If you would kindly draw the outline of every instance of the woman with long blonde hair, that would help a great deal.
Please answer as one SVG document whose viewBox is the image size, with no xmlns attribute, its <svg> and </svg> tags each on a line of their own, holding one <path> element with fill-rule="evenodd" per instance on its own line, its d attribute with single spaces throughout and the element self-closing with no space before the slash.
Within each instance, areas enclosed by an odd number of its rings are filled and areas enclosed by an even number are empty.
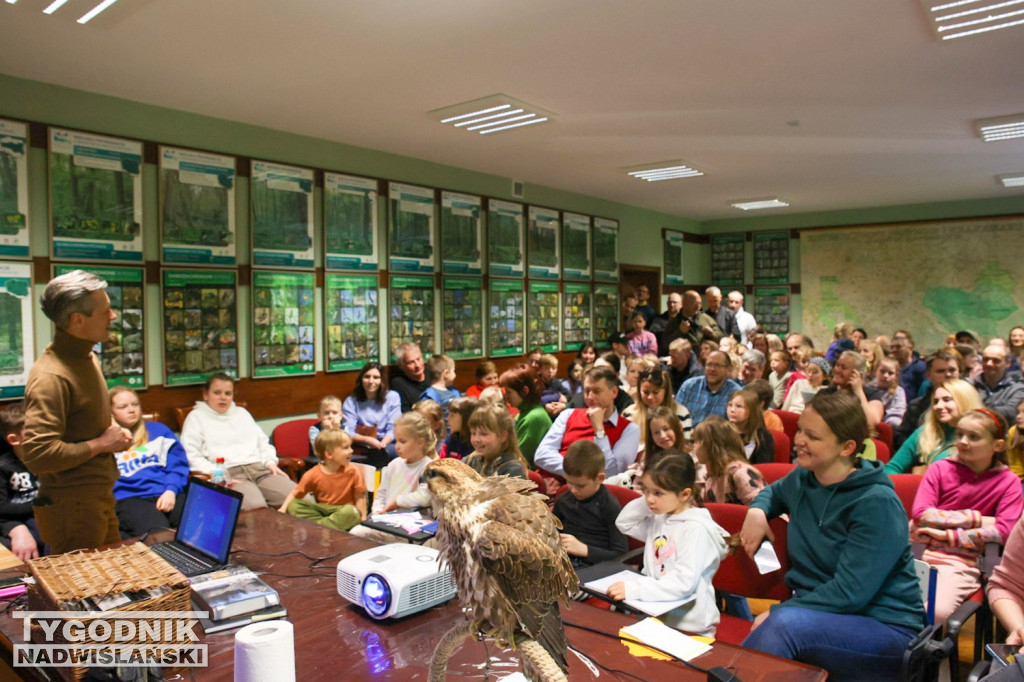
<svg viewBox="0 0 1024 682">
<path fill-rule="evenodd" d="M 886 473 L 921 473 L 930 465 L 955 453 L 956 426 L 962 416 L 971 410 L 983 408 L 983 404 L 977 390 L 965 380 L 953 379 L 943 383 L 933 391 L 931 408 L 925 413 L 924 423 L 910 435 L 886 466 Z"/>
</svg>

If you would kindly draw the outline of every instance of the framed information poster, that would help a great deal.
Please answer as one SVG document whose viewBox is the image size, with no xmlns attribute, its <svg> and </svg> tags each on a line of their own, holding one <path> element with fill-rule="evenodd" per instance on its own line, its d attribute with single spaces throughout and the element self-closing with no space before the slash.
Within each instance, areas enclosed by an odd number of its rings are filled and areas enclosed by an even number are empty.
<svg viewBox="0 0 1024 682">
<path fill-rule="evenodd" d="M 389 340 L 391 352 L 391 362 L 395 360 L 394 351 L 402 343 L 410 341 L 418 345 L 425 358 L 435 352 L 435 293 L 433 276 L 391 276 L 389 282 L 390 301 Z"/>
<path fill-rule="evenodd" d="M 0 399 L 23 397 L 29 371 L 34 361 L 32 271 L 32 263 L 0 263 Z"/>
<path fill-rule="evenodd" d="M 478 358 L 483 356 L 483 289 L 482 280 L 478 278 L 466 278 L 444 277 L 443 281 L 442 296 L 442 307 L 444 324 L 442 328 L 442 352 L 455 359 Z"/>
<path fill-rule="evenodd" d="M 614 282 L 619 280 L 618 250 L 618 233 L 619 225 L 618 221 L 594 217 L 593 222 L 593 276 L 595 280 L 600 281 Z"/>
<path fill-rule="evenodd" d="M 594 288 L 593 303 L 593 318 L 594 336 L 593 340 L 598 347 L 606 348 L 610 346 L 609 340 L 612 334 L 618 331 L 619 307 L 619 294 L 617 285 L 609 284 L 596 284 Z"/>
<path fill-rule="evenodd" d="M 315 370 L 314 299 L 315 274 L 310 272 L 253 271 L 253 378 L 262 378 L 313 374 Z"/>
<path fill-rule="evenodd" d="M 324 229 L 326 268 L 330 270 L 356 270 L 377 271 L 379 264 L 378 229 L 378 181 L 374 179 L 324 172 Z"/>
<path fill-rule="evenodd" d="M 143 144 L 139 142 L 55 128 L 49 128 L 49 164 L 52 252 L 55 259 L 143 261 L 142 218 L 142 178 L 141 173 Z"/>
<path fill-rule="evenodd" d="M 0 119 L 0 257 L 26 258 L 30 256 L 28 226 L 28 179 L 27 158 L 28 124 Z"/>
<path fill-rule="evenodd" d="M 579 350 L 584 343 L 592 341 L 591 308 L 591 284 L 573 283 L 565 283 L 563 295 L 563 350 L 570 351 Z"/>
<path fill-rule="evenodd" d="M 164 361 L 165 385 L 169 387 L 204 383 L 211 374 L 222 372 L 234 378 L 238 378 L 239 362 L 238 355 L 237 276 L 234 270 L 200 270 L 164 269 L 162 273 L 163 333 L 165 342 Z"/>
<path fill-rule="evenodd" d="M 441 195 L 441 234 L 442 268 L 444 273 L 478 275 L 482 273 L 483 256 L 482 251 L 483 238 L 482 229 L 482 201 L 480 197 L 444 191 Z"/>
<path fill-rule="evenodd" d="M 519 356 L 525 354 L 524 329 L 524 293 L 522 281 L 490 279 L 489 287 L 489 356 L 495 357 Z"/>
<path fill-rule="evenodd" d="M 541 347 L 546 352 L 552 353 L 559 351 L 559 330 L 561 326 L 561 319 L 559 313 L 559 287 L 557 283 L 549 282 L 530 282 L 528 290 L 529 347 Z"/>
<path fill-rule="evenodd" d="M 530 206 L 528 221 L 528 250 L 529 276 L 544 279 L 558 279 L 560 272 L 560 263 L 559 258 L 561 234 L 561 225 L 558 211 L 539 207 Z"/>
<path fill-rule="evenodd" d="M 592 274 L 591 259 L 591 232 L 590 217 L 576 213 L 564 212 L 563 217 L 562 242 L 562 265 L 564 278 L 574 280 L 589 280 Z"/>
<path fill-rule="evenodd" d="M 664 274 L 664 284 L 669 285 L 684 285 L 683 264 L 684 233 L 670 230 L 663 230 Z"/>
<path fill-rule="evenodd" d="M 755 287 L 754 292 L 754 309 L 753 313 L 759 324 L 763 326 L 768 332 L 783 336 L 789 332 L 790 318 L 790 287 Z"/>
<path fill-rule="evenodd" d="M 117 316 L 111 323 L 107 340 L 96 345 L 93 350 L 99 358 L 107 386 L 125 385 L 137 390 L 146 388 L 145 369 L 144 316 L 144 272 L 142 268 L 132 267 L 108 267 L 88 265 L 56 265 L 53 274 L 59 276 L 80 268 L 105 280 L 108 285 L 105 290 L 110 300 L 111 309 Z"/>
<path fill-rule="evenodd" d="M 261 161 L 252 161 L 250 188 L 252 259 L 253 266 L 269 266 L 303 268 L 314 267 L 313 228 L 313 196 L 314 170 Z"/>
<path fill-rule="evenodd" d="M 390 269 L 396 271 L 419 273 L 434 273 L 435 262 L 434 189 L 395 183 L 389 183 L 389 202 L 388 200 Z"/>
<path fill-rule="evenodd" d="M 236 173 L 234 157 L 162 146 L 159 153 L 161 253 L 161 260 L 166 264 L 180 263 L 210 265 L 234 266 L 236 262 L 235 184 Z"/>
<path fill-rule="evenodd" d="M 720 286 L 742 285 L 744 280 L 745 258 L 745 234 L 731 234 L 711 237 L 711 275 L 713 284 Z"/>
<path fill-rule="evenodd" d="M 790 240 L 787 232 L 779 233 L 755 233 L 753 236 L 754 282 L 764 284 L 788 284 L 790 279 L 789 270 L 789 258 Z"/>
<path fill-rule="evenodd" d="M 379 359 L 379 342 L 380 338 L 378 293 L 378 279 L 376 275 L 344 275 L 327 273 L 325 277 L 324 301 L 327 330 L 327 371 L 359 370 L 366 362 Z"/>
<path fill-rule="evenodd" d="M 522 277 L 524 273 L 525 247 L 524 238 L 524 217 L 522 204 L 491 199 L 488 203 L 488 243 L 489 275 L 494 276 Z"/>
</svg>

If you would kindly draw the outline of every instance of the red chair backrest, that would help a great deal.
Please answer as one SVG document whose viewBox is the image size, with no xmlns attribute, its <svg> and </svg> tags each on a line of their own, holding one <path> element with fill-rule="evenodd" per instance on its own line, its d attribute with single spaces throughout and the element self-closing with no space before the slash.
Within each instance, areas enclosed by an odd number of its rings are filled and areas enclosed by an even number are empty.
<svg viewBox="0 0 1024 682">
<path fill-rule="evenodd" d="M 546 485 L 543 477 L 535 470 L 528 470 L 527 472 L 528 478 L 536 484 L 538 492 L 546 495 Z M 568 486 L 562 486 L 566 488 Z"/>
<path fill-rule="evenodd" d="M 791 590 L 786 586 L 784 578 L 791 565 L 786 548 L 787 523 L 778 517 L 768 523 L 775 538 L 772 544 L 781 564 L 781 569 L 762 575 L 751 558 L 740 547 L 724 559 L 714 577 L 713 582 L 716 589 L 742 596 L 764 599 L 786 600 L 791 596 Z M 741 530 L 748 508 L 743 505 L 716 503 L 707 503 L 706 507 L 714 520 L 730 534 L 737 534 Z"/>
<path fill-rule="evenodd" d="M 878 434 L 878 439 L 884 442 L 888 447 L 890 452 L 892 452 L 894 448 L 893 430 L 891 425 L 883 421 L 878 423 L 876 426 L 876 430 Z"/>
<path fill-rule="evenodd" d="M 289 457 L 304 460 L 309 456 L 310 447 L 309 432 L 310 427 L 317 423 L 319 419 L 311 418 L 306 418 L 287 421 L 280 424 L 274 428 L 271 438 L 279 457 Z"/>
<path fill-rule="evenodd" d="M 796 468 L 796 464 L 790 463 L 771 462 L 773 463 L 762 463 L 753 465 L 762 475 L 768 485 L 783 478 Z"/>
<path fill-rule="evenodd" d="M 784 431 L 792 442 L 795 437 L 799 418 L 799 414 L 793 412 L 776 409 L 769 410 L 778 416 L 779 416 L 783 424 Z"/>
<path fill-rule="evenodd" d="M 785 432 L 771 430 L 770 432 L 773 438 L 774 450 L 774 461 L 778 463 L 789 463 L 791 460 L 791 440 Z"/>
<path fill-rule="evenodd" d="M 912 510 L 915 497 L 923 477 L 917 474 L 890 474 L 889 476 L 893 483 L 897 495 L 903 504 L 908 520 L 912 520 Z"/>
<path fill-rule="evenodd" d="M 874 442 L 876 450 L 876 459 L 881 462 L 888 463 L 891 457 L 891 448 L 882 440 L 875 438 L 870 439 Z"/>
</svg>

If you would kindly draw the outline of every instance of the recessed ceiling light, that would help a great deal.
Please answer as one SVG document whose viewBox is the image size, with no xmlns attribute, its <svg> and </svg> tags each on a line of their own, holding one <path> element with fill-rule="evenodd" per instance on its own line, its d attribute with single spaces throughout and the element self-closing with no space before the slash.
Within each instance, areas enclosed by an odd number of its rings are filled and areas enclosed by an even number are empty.
<svg viewBox="0 0 1024 682">
<path fill-rule="evenodd" d="M 753 199 L 733 201 L 729 203 L 734 207 L 745 211 L 750 210 L 756 210 L 786 207 L 791 206 L 788 202 L 776 197 L 771 198 Z"/>
<path fill-rule="evenodd" d="M 982 139 L 987 142 L 1009 140 L 1024 137 L 1024 113 L 1003 117 L 979 120 L 975 121 L 975 126 Z"/>
<path fill-rule="evenodd" d="M 89 12 L 84 15 L 77 20 L 77 23 L 82 24 L 86 23 L 115 3 L 118 0 L 104 0 Z"/>
<path fill-rule="evenodd" d="M 1005 174 L 996 176 L 1005 188 L 1017 187 L 1024 187 L 1024 173 L 1017 173 L 1013 174 Z"/>
<path fill-rule="evenodd" d="M 41 11 L 46 14 L 52 14 L 65 4 L 69 0 L 56 0 Z"/>
<path fill-rule="evenodd" d="M 484 135 L 554 121 L 554 115 L 537 107 L 503 95 L 499 94 L 447 107 L 429 112 L 430 116 L 445 124 L 451 125 L 456 128 Z"/>
<path fill-rule="evenodd" d="M 934 0 L 920 0 L 937 35 L 942 41 L 986 33 L 1005 28 L 1024 25 L 1024 0 L 953 0 L 946 2 Z"/>
<path fill-rule="evenodd" d="M 703 171 L 694 168 L 682 160 L 660 162 L 655 164 L 646 164 L 639 166 L 634 166 L 623 169 L 629 176 L 651 182 L 700 176 L 704 175 Z"/>
</svg>

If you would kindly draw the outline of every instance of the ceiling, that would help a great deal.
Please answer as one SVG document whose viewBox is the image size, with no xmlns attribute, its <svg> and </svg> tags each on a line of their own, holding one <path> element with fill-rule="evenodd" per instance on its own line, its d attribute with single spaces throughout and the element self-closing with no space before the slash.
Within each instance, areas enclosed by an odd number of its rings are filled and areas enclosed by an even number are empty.
<svg viewBox="0 0 1024 682">
<path fill-rule="evenodd" d="M 50 17 L 40 12 L 51 0 L 19 0 L 16 4 L 0 3 L 0 72 L 157 105 L 372 148 L 553 187 L 705 221 L 743 215 L 728 205 L 731 200 L 779 195 L 793 204 L 761 215 L 1008 196 L 1024 189 L 1005 190 L 993 176 L 1024 170 L 1024 141 L 981 143 L 971 121 L 1024 112 L 1024 26 L 943 43 L 932 34 L 919 0 L 656 0 L 348 0 L 122 0 L 85 26 L 74 23 L 96 0 L 72 0 Z M 557 114 L 557 122 L 486 136 L 450 129 L 430 118 L 429 111 L 501 92 Z M 680 158 L 707 173 L 699 178 L 650 183 L 628 177 L 622 168 Z"/>
</svg>

